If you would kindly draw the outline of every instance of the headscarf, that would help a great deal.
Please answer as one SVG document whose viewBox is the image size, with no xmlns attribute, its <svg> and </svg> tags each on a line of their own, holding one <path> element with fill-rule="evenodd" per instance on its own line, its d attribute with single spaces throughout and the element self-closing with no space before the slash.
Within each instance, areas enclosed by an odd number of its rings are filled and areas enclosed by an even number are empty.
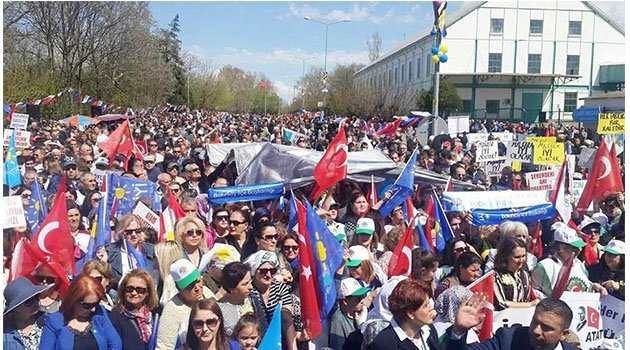
<svg viewBox="0 0 630 350">
<path fill-rule="evenodd" d="M 463 301 L 467 299 L 473 295 L 473 292 L 467 288 L 462 286 L 454 286 L 447 289 L 438 296 L 435 303 L 435 309 L 437 313 L 438 320 L 445 322 L 454 323 L 458 311 Z"/>
</svg>

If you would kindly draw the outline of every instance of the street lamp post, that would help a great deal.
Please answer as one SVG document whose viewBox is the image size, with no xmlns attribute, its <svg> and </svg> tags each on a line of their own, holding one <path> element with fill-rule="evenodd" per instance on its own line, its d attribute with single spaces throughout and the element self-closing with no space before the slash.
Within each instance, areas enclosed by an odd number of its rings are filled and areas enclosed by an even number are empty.
<svg viewBox="0 0 630 350">
<path fill-rule="evenodd" d="M 308 21 L 313 21 L 325 25 L 325 45 L 324 68 L 324 72 L 323 76 L 324 88 L 322 91 L 324 95 L 323 105 L 324 109 L 326 105 L 326 99 L 328 91 L 327 87 L 327 83 L 326 81 L 328 72 L 327 71 L 327 57 L 328 35 L 328 27 L 335 24 L 344 22 L 348 22 L 352 21 L 348 18 L 341 20 L 330 22 L 326 22 L 311 18 L 310 16 L 304 16 L 304 19 Z"/>
<path fill-rule="evenodd" d="M 316 58 L 316 55 L 308 57 L 300 57 L 293 55 L 292 54 L 292 58 L 300 60 L 303 62 L 303 66 L 302 79 L 304 80 L 305 74 L 305 63 L 308 59 L 309 60 Z M 301 96 L 302 94 L 302 109 L 306 108 L 305 107 L 305 91 L 302 91 Z M 304 81 L 303 82 L 304 85 Z"/>
</svg>

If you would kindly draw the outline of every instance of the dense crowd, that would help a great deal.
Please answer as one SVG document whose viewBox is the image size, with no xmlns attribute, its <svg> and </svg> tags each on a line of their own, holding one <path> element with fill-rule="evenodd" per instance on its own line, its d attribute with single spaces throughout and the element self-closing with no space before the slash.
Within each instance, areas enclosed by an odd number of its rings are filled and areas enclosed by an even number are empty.
<svg viewBox="0 0 630 350">
<path fill-rule="evenodd" d="M 109 156 L 99 147 L 121 123 L 111 122 L 78 127 L 55 121 L 32 122 L 29 126 L 31 147 L 18 150 L 21 184 L 13 188 L 4 187 L 4 195 L 21 196 L 25 212 L 34 204 L 32 196 L 37 186 L 51 212 L 59 188 L 65 180 L 67 218 L 75 248 L 71 253 L 80 270 L 66 272 L 71 282 L 66 291 L 52 265 L 43 261 L 27 276 L 11 276 L 13 252 L 21 239 L 31 240 L 36 233 L 30 225 L 4 230 L 4 349 L 256 349 L 267 333 L 277 306 L 281 305 L 282 349 L 330 348 L 335 349 L 558 349 L 574 349 L 581 345 L 570 325 L 574 315 L 568 305 L 553 295 L 558 279 L 570 278 L 563 290 L 593 292 L 625 300 L 624 193 L 610 193 L 586 216 L 573 212 L 574 227 L 555 218 L 526 223 L 507 220 L 498 225 L 474 226 L 469 212 L 451 211 L 445 214 L 454 235 L 441 254 L 421 247 L 419 226 L 414 227 L 414 244 L 408 276 L 389 276 L 394 251 L 411 222 L 406 205 L 398 205 L 385 217 L 378 210 L 393 194 L 385 188 L 374 202 L 368 195 L 370 183 L 343 180 L 311 203 L 344 250 L 343 261 L 334 274 L 338 301 L 323 323 L 325 329 L 316 338 L 309 334 L 301 310 L 310 301 L 299 298 L 300 237 L 295 227 L 289 227 L 288 193 L 278 199 L 209 205 L 209 189 L 234 186 L 238 173 L 232 157 L 218 163 L 209 161 L 209 144 L 268 142 L 324 151 L 340 128 L 345 128 L 349 153 L 378 148 L 402 169 L 417 148 L 417 167 L 472 185 L 475 191 L 528 190 L 524 173 L 537 170 L 525 163 L 518 172 L 506 166 L 497 177 L 486 176 L 483 165 L 476 161 L 476 145 L 467 141 L 470 134 L 487 133 L 489 141 L 505 131 L 518 135 L 554 137 L 565 144 L 566 153 L 578 156 L 586 149 L 600 147 L 600 137 L 591 130 L 574 125 L 509 123 L 471 119 L 470 130 L 452 137 L 447 134 L 431 136 L 425 145 L 417 141 L 415 128 L 400 128 L 390 138 L 376 134 L 380 120 L 297 114 L 264 116 L 197 111 L 159 113 L 130 119 L 134 139 L 147 142 L 143 157 Z M 98 176 L 107 172 L 156 184 L 165 208 L 172 194 L 185 214 L 174 226 L 174 240 L 163 240 L 159 232 L 132 213 L 110 217 L 111 242 L 92 250 L 99 205 L 103 199 Z M 467 288 L 488 271 L 495 271 L 493 310 L 536 307 L 530 326 L 500 328 L 490 340 L 479 343 L 478 325 L 485 298 Z M 433 222 L 427 208 L 432 193 L 446 191 L 443 185 L 417 184 L 412 199 L 416 220 Z M 575 177 L 586 180 L 589 167 L 576 165 Z M 283 137 L 283 127 L 302 135 L 292 140 Z M 310 195 L 311 185 L 294 190 L 297 197 Z M 535 230 L 539 230 L 542 250 L 534 250 Z M 499 155 L 505 155 L 506 144 L 499 142 Z M 585 256 L 585 245 L 597 256 Z M 562 270 L 570 260 L 569 271 Z"/>
</svg>

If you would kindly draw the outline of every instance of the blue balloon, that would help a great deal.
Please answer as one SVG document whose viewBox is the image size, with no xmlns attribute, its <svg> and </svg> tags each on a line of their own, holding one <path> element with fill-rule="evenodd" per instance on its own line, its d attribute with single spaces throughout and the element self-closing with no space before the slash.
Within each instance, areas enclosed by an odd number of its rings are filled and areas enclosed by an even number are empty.
<svg viewBox="0 0 630 350">
<path fill-rule="evenodd" d="M 438 47 L 433 47 L 431 48 L 431 52 L 433 55 L 437 55 L 439 51 Z"/>
<path fill-rule="evenodd" d="M 441 57 L 440 55 L 440 62 L 443 63 L 447 62 L 448 58 L 449 57 L 445 54 L 444 53 Z"/>
</svg>

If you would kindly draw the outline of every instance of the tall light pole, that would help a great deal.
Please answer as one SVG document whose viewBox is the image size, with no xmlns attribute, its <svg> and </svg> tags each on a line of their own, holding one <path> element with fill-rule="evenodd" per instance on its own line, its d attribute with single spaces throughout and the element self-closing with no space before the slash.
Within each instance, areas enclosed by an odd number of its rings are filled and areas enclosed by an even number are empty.
<svg viewBox="0 0 630 350">
<path fill-rule="evenodd" d="M 295 55 L 292 55 L 292 58 L 295 59 L 302 60 L 303 64 L 302 79 L 304 80 L 305 74 L 305 63 L 308 59 L 309 60 L 313 59 L 317 57 L 316 55 L 308 57 L 299 57 Z M 306 108 L 305 107 L 305 89 L 303 86 L 303 90 L 301 94 L 302 96 L 302 109 Z M 303 82 L 304 85 L 304 81 Z"/>
<path fill-rule="evenodd" d="M 326 99 L 328 91 L 327 86 L 327 74 L 328 76 L 327 67 L 327 57 L 328 35 L 328 27 L 335 24 L 344 22 L 348 22 L 352 21 L 348 18 L 341 20 L 330 22 L 326 22 L 315 19 L 308 16 L 304 16 L 304 19 L 308 21 L 313 21 L 324 25 L 326 29 L 325 30 L 325 46 L 324 69 L 323 78 L 324 86 L 323 93 L 324 95 L 323 106 L 325 109 L 326 103 Z"/>
</svg>

